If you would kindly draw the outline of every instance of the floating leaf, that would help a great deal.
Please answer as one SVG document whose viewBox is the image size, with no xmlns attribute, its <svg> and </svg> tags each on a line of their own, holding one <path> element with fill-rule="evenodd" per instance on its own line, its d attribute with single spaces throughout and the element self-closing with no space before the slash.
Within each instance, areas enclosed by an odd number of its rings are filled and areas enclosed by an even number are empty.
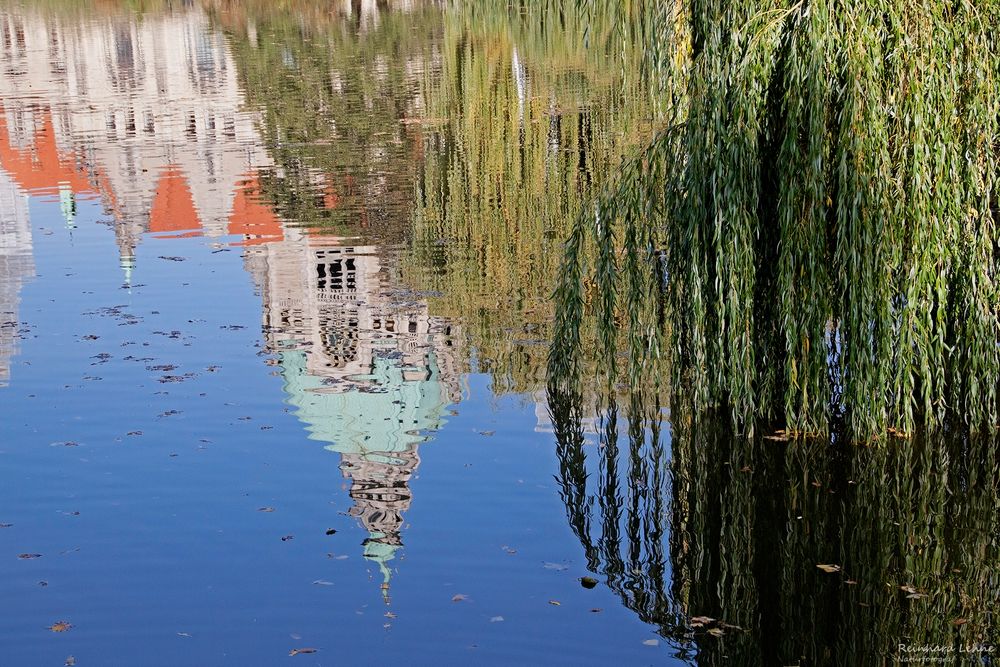
<svg viewBox="0 0 1000 667">
<path fill-rule="evenodd" d="M 270 513 L 275 511 L 274 507 L 270 507 L 266 506 L 267 507 L 262 507 L 257 510 L 259 512 Z"/>
<path fill-rule="evenodd" d="M 468 600 L 468 599 L 467 595 L 463 594 L 455 594 L 451 599 L 452 602 L 459 602 Z"/>
<path fill-rule="evenodd" d="M 23 560 L 34 559 L 42 557 L 42 554 L 32 553 L 22 553 L 18 555 L 18 558 Z"/>
<path fill-rule="evenodd" d="M 490 618 L 490 623 L 502 622 L 505 620 L 503 616 L 494 616 Z"/>
<path fill-rule="evenodd" d="M 562 603 L 556 600 L 549 600 L 548 603 L 551 605 L 558 606 L 562 605 L 560 604 Z"/>
<path fill-rule="evenodd" d="M 660 642 L 656 639 L 650 639 L 642 641 L 643 645 L 650 646 L 658 646 Z"/>
<path fill-rule="evenodd" d="M 835 573 L 841 571 L 841 566 L 834 564 L 818 564 L 815 566 L 824 572 L 829 573 Z"/>
<path fill-rule="evenodd" d="M 60 633 L 65 632 L 69 630 L 74 626 L 70 623 L 66 621 L 58 621 L 48 628 L 52 632 Z"/>
<path fill-rule="evenodd" d="M 589 576 L 585 576 L 580 578 L 581 585 L 587 589 L 592 589 L 597 586 L 599 580 Z"/>
<path fill-rule="evenodd" d="M 302 654 L 309 654 L 316 653 L 318 649 L 312 648 L 298 648 L 290 650 L 289 656 L 294 656 Z"/>
</svg>

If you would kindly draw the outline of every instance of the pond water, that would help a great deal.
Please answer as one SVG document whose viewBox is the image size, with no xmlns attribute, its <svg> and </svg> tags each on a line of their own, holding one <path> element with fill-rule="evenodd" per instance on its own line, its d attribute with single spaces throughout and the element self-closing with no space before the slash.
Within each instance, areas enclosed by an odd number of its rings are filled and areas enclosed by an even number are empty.
<svg viewBox="0 0 1000 667">
<path fill-rule="evenodd" d="M 0 665 L 272 665 L 289 659 L 302 664 L 876 664 L 898 643 L 963 637 L 987 643 L 996 629 L 997 489 L 994 461 L 958 468 L 948 442 L 837 457 L 772 441 L 745 442 L 724 432 L 687 433 L 675 453 L 669 429 L 610 415 L 567 422 L 545 400 L 544 369 L 562 241 L 578 210 L 652 130 L 656 115 L 636 78 L 634 45 L 609 41 L 609 53 L 585 46 L 577 30 L 494 13 L 415 2 L 262 3 L 218 2 L 0 3 L 0 561 Z M 896 487 L 894 500 L 879 503 L 885 485 Z"/>
</svg>

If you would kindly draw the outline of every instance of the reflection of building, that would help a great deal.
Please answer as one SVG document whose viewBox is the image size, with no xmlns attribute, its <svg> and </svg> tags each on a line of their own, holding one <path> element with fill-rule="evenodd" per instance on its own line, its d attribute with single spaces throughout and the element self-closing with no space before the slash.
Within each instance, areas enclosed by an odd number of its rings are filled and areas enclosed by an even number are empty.
<svg viewBox="0 0 1000 667">
<path fill-rule="evenodd" d="M 269 347 L 278 352 L 288 398 L 313 439 L 329 443 L 326 448 L 340 453 L 342 474 L 351 479 L 352 515 L 358 517 L 370 534 L 365 544 L 365 557 L 377 562 L 383 574 L 383 591 L 388 601 L 389 564 L 401 544 L 402 513 L 409 507 L 411 496 L 407 482 L 420 461 L 417 449 L 428 433 L 442 427 L 447 406 L 459 399 L 448 325 L 429 317 L 424 301 L 402 299 L 388 290 L 380 259 L 373 247 L 353 247 L 341 241 L 303 235 L 299 229 L 287 229 L 286 240 L 250 249 L 247 261 L 261 289 L 264 305 L 264 326 Z"/>
<path fill-rule="evenodd" d="M 10 176 L 12 197 L 20 190 L 58 199 L 70 225 L 80 198 L 100 199 L 113 220 L 122 266 L 128 278 L 135 264 L 135 246 L 146 231 L 169 237 L 230 234 L 241 237 L 245 265 L 256 281 L 264 302 L 264 328 L 269 348 L 278 352 L 288 398 L 312 437 L 341 455 L 341 470 L 351 481 L 352 513 L 369 532 L 363 553 L 383 571 L 383 591 L 388 600 L 389 564 L 400 547 L 403 513 L 410 505 L 409 479 L 420 460 L 416 449 L 427 433 L 442 426 L 447 405 L 459 399 L 448 325 L 429 316 L 425 302 L 389 291 L 386 266 L 374 247 L 310 236 L 300 228 L 285 225 L 261 196 L 261 181 L 274 174 L 251 115 L 244 111 L 234 63 L 221 34 L 211 29 L 203 12 L 188 8 L 160 14 L 100 16 L 70 23 L 29 9 L 18 15 L 0 9 L 0 170 Z M 338 208 L 340 199 L 327 176 L 317 172 L 309 177 L 324 208 Z M 375 202 L 388 187 L 383 176 L 360 195 Z M 379 2 L 350 3 L 367 23 Z M 26 209 L 13 228 L 28 229 Z M 3 292 L 0 304 L 16 303 Z"/>
<path fill-rule="evenodd" d="M 141 17 L 125 14 L 91 17 L 86 21 L 55 17 L 31 10 L 0 11 L 0 96 L 4 101 L 0 145 L 2 165 L 26 190 L 66 198 L 64 209 L 72 212 L 75 197 L 100 195 L 114 219 L 122 266 L 128 274 L 134 263 L 134 247 L 143 232 L 222 235 L 231 231 L 239 187 L 268 162 L 257 135 L 254 116 L 242 110 L 243 99 L 237 83 L 236 68 L 221 33 L 212 29 L 203 11 L 193 8 Z M 30 167 L 43 157 L 50 163 L 45 170 Z"/>
<path fill-rule="evenodd" d="M 16 351 L 18 332 L 18 312 L 19 294 L 22 283 L 34 274 L 31 228 L 28 217 L 27 196 L 5 172 L 0 169 L 0 386 L 5 385 L 10 375 L 10 361 Z"/>
</svg>

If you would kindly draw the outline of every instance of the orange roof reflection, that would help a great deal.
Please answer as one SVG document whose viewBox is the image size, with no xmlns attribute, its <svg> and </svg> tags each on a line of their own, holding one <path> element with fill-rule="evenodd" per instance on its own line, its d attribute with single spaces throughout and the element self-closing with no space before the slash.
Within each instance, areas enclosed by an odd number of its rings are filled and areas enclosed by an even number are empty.
<svg viewBox="0 0 1000 667">
<path fill-rule="evenodd" d="M 50 109 L 41 110 L 42 122 L 32 138 L 32 145 L 30 149 L 19 149 L 12 144 L 4 107 L 0 104 L 0 165 L 23 190 L 48 194 L 58 194 L 61 187 L 68 187 L 75 195 L 88 194 L 97 195 L 96 189 L 91 185 L 86 171 L 77 162 L 73 153 L 60 155 L 57 144 Z"/>
<path fill-rule="evenodd" d="M 248 246 L 284 240 L 283 229 L 280 221 L 271 208 L 263 203 L 258 173 L 252 172 L 238 184 L 228 225 L 229 234 L 245 236 L 244 241 L 231 244 L 237 246 Z"/>
<path fill-rule="evenodd" d="M 158 181 L 150 215 L 149 232 L 189 232 L 176 236 L 183 237 L 200 235 L 201 224 L 186 177 L 177 165 L 170 165 L 163 170 Z"/>
</svg>

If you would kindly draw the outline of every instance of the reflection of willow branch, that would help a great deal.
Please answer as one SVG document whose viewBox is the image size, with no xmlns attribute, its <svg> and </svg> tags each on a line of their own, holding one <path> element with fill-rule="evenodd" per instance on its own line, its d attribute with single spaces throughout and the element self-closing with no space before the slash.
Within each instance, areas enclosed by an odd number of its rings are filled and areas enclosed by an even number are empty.
<svg viewBox="0 0 1000 667">
<path fill-rule="evenodd" d="M 642 410 L 643 398 L 637 394 L 630 397 L 627 424 L 628 452 L 619 449 L 619 409 L 614 398 L 600 414 L 597 486 L 588 493 L 582 395 L 550 387 L 549 403 L 556 436 L 559 461 L 561 495 L 566 505 L 569 523 L 583 546 L 589 570 L 605 575 L 607 585 L 645 622 L 658 625 L 662 636 L 675 636 L 678 628 L 674 605 L 666 585 L 667 570 L 663 546 L 666 535 L 666 499 L 665 453 L 660 431 L 658 405 L 647 411 Z M 621 457 L 626 457 L 626 489 L 622 489 Z M 595 501 L 600 514 L 596 522 L 592 511 Z"/>
<path fill-rule="evenodd" d="M 633 393 L 626 404 L 605 397 L 593 443 L 589 443 L 582 394 L 552 384 L 549 395 L 560 466 L 560 481 L 569 521 L 584 550 L 589 568 L 605 576 L 606 582 L 628 608 L 684 650 L 696 651 L 699 665 L 846 664 L 889 664 L 898 653 L 898 644 L 960 646 L 996 642 L 1000 634 L 1000 513 L 1000 451 L 995 438 L 921 437 L 894 440 L 877 447 L 857 447 L 844 437 L 790 441 L 781 435 L 751 438 L 740 435 L 726 412 L 694 419 L 682 400 L 673 400 L 669 471 L 656 402 Z"/>
<path fill-rule="evenodd" d="M 560 494 L 567 510 L 568 519 L 571 527 L 583 546 L 589 569 L 597 571 L 599 563 L 598 551 L 590 539 L 590 525 L 591 519 L 586 490 L 587 480 L 586 459 L 583 449 L 585 443 L 582 418 L 582 398 L 579 393 L 570 393 L 550 393 L 549 406 L 556 439 L 556 449 L 559 462 L 559 472 Z"/>
</svg>

